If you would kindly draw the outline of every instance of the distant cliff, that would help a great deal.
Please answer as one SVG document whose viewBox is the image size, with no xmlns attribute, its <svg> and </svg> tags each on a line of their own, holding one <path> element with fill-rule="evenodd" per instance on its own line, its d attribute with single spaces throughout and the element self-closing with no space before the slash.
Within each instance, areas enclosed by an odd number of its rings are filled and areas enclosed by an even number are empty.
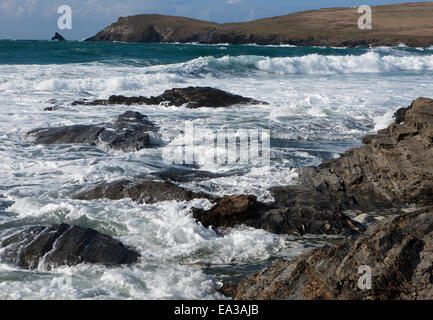
<svg viewBox="0 0 433 320">
<path fill-rule="evenodd" d="M 289 44 L 303 46 L 384 46 L 394 46 L 403 43 L 409 46 L 422 47 L 433 45 L 433 2 L 414 3 L 380 6 L 372 6 L 373 18 L 372 30 L 359 30 L 358 21 L 361 15 L 357 13 L 357 8 L 332 8 L 301 12 L 287 15 L 241 23 L 231 23 L 221 24 L 181 17 L 157 15 L 139 15 L 122 18 L 85 41 L 157 42 L 178 42 L 182 43 L 195 42 L 206 44 L 226 43 L 235 44 L 244 44 L 253 43 L 265 45 Z"/>
</svg>

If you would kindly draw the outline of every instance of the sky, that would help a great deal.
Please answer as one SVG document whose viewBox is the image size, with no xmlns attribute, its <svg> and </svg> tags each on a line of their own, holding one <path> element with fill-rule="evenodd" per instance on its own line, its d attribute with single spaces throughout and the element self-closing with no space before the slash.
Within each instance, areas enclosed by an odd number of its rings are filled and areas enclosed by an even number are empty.
<svg viewBox="0 0 433 320">
<path fill-rule="evenodd" d="M 366 5 L 376 5 L 396 3 L 404 3 L 410 1 L 388 0 L 241 0 L 124 0 L 120 1 L 108 0 L 0 0 L 0 39 L 36 39 L 41 40 L 50 39 L 57 31 L 69 40 L 80 40 L 92 36 L 102 29 L 114 22 L 120 17 L 138 14 L 149 14 L 153 13 L 183 16 L 222 23 L 227 22 L 237 22 L 288 14 L 293 12 L 330 7 L 344 7 Z M 57 9 L 62 5 L 69 5 L 72 10 L 72 30 L 58 30 L 58 22 L 60 15 Z M 423 2 L 414 0 L 413 2 Z"/>
</svg>

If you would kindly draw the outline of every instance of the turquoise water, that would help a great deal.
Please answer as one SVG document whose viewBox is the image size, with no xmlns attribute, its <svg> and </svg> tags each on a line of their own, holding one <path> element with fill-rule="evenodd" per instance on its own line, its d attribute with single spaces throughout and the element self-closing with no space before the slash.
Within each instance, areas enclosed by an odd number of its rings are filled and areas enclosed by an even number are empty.
<svg viewBox="0 0 433 320">
<path fill-rule="evenodd" d="M 139 205 L 128 200 L 114 201 L 78 201 L 73 199 L 74 193 L 101 182 L 118 180 L 169 168 L 163 161 L 160 148 L 127 153 L 91 146 L 68 145 L 54 146 L 35 145 L 25 136 L 28 131 L 40 127 L 107 122 L 129 109 L 143 113 L 160 127 L 160 139 L 166 144 L 176 144 L 184 132 L 186 120 L 193 120 L 195 125 L 207 129 L 270 129 L 271 166 L 249 165 L 234 167 L 213 164 L 213 150 L 199 149 L 200 164 L 197 169 L 229 174 L 219 178 L 183 184 L 188 188 L 221 196 L 227 194 L 255 194 L 261 201 L 272 201 L 268 191 L 270 187 L 296 183 L 296 168 L 318 164 L 327 159 L 337 157 L 351 147 L 359 147 L 362 136 L 373 133 L 392 122 L 393 113 L 419 96 L 431 96 L 433 85 L 433 49 L 399 47 L 391 48 L 331 48 L 276 46 L 272 47 L 217 45 L 61 42 L 0 40 L 0 222 L 0 240 L 26 226 L 64 222 L 93 228 L 117 238 L 138 250 L 143 257 L 135 267 L 112 268 L 88 265 L 60 268 L 48 271 L 43 268 L 31 272 L 0 262 L 0 299 L 84 299 L 88 298 L 101 299 L 223 299 L 217 290 L 221 278 L 265 264 L 277 257 L 290 259 L 324 242 L 313 239 L 278 236 L 250 228 L 238 227 L 221 235 L 196 223 L 189 212 L 192 206 L 207 207 L 211 205 L 206 199 L 180 203 L 172 201 Z M 161 94 L 164 90 L 188 86 L 211 86 L 267 102 L 269 105 L 237 106 L 221 109 L 193 109 L 158 106 L 106 106 L 96 107 L 72 106 L 72 102 L 80 98 L 93 99 L 106 98 L 114 94 L 151 96 Z M 53 111 L 43 111 L 52 106 Z"/>
<path fill-rule="evenodd" d="M 341 56 L 350 55 L 358 56 L 370 51 L 370 48 L 345 48 L 311 47 L 275 46 L 239 45 L 204 45 L 180 44 L 119 43 L 87 42 L 70 41 L 66 42 L 7 40 L 0 40 L 0 64 L 57 64 L 80 63 L 99 62 L 129 64 L 139 66 L 145 66 L 163 64 L 170 64 L 184 62 L 201 57 L 206 57 L 210 56 L 218 58 L 226 56 L 261 56 L 273 58 L 280 57 L 292 57 L 303 56 L 312 54 Z M 415 48 L 403 47 L 394 49 L 394 53 L 405 54 L 413 54 L 417 56 L 427 56 L 433 54 L 433 48 L 423 50 Z M 383 48 L 383 52 L 377 51 L 384 55 L 390 53 L 388 49 Z"/>
<path fill-rule="evenodd" d="M 121 63 L 142 66 L 184 62 L 201 57 L 211 56 L 216 57 L 250 55 L 273 57 L 290 57 L 315 53 L 320 54 L 328 54 L 343 55 L 347 53 L 359 55 L 365 53 L 366 49 L 349 49 L 315 48 L 285 47 L 243 46 L 211 45 L 158 44 L 136 43 L 114 43 L 92 42 L 69 42 L 0 40 L 0 64 L 55 64 L 101 62 Z"/>
</svg>

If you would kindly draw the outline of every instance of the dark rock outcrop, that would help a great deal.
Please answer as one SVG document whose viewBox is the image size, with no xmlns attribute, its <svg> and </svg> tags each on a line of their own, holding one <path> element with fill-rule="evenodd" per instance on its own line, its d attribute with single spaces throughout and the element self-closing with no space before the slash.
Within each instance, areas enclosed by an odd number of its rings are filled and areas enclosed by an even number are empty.
<svg viewBox="0 0 433 320">
<path fill-rule="evenodd" d="M 122 150 L 127 152 L 140 150 L 144 148 L 150 148 L 156 146 L 151 137 L 157 132 L 158 128 L 144 115 L 137 112 L 128 111 L 118 117 L 114 123 L 106 123 L 95 125 L 76 125 L 53 128 L 39 128 L 28 132 L 27 136 L 34 139 L 35 143 L 40 144 L 78 144 L 101 145 L 111 149 Z"/>
<path fill-rule="evenodd" d="M 363 141 L 364 145 L 360 148 L 349 150 L 339 158 L 327 161 L 317 167 L 308 167 L 300 170 L 300 183 L 312 186 L 317 190 L 334 198 L 342 207 L 359 208 L 376 208 L 402 206 L 407 204 L 428 205 L 433 204 L 433 100 L 424 98 L 417 98 L 407 110 L 400 110 L 397 114 L 397 123 L 391 124 L 388 128 L 381 130 L 375 135 L 364 137 Z"/>
<path fill-rule="evenodd" d="M 110 265 L 114 265 L 131 264 L 137 262 L 140 255 L 135 251 L 126 247 L 120 242 L 108 236 L 91 229 L 63 224 L 59 225 L 31 227 L 17 233 L 2 241 L 1 246 L 4 250 L 2 257 L 3 261 L 15 264 L 23 268 L 30 269 L 35 269 L 39 268 L 48 269 L 55 267 L 64 265 L 73 266 L 82 263 L 96 263 Z"/>
<path fill-rule="evenodd" d="M 118 200 L 126 198 L 129 198 L 137 202 L 150 204 L 158 202 L 174 200 L 179 201 L 188 201 L 197 198 L 202 198 L 215 199 L 211 195 L 200 193 L 196 193 L 176 185 L 169 181 L 156 181 L 150 180 L 150 176 L 146 179 L 138 179 L 134 181 L 130 180 L 122 180 L 104 184 L 98 186 L 89 190 L 80 192 L 76 197 L 76 199 L 83 200 L 90 200 L 103 199 Z"/>
<path fill-rule="evenodd" d="M 146 175 L 136 177 L 139 179 L 146 179 L 161 180 L 173 182 L 183 182 L 200 181 L 207 180 L 215 178 L 231 176 L 233 173 L 215 173 L 207 171 L 187 169 L 185 168 L 171 168 L 156 172 Z"/>
<path fill-rule="evenodd" d="M 301 189 L 294 187 L 291 195 L 293 200 L 284 205 L 276 204 L 266 204 L 258 202 L 255 196 L 251 195 L 242 195 L 226 196 L 221 199 L 217 200 L 215 205 L 209 210 L 205 210 L 193 208 L 193 215 L 196 220 L 202 223 L 203 227 L 225 228 L 243 225 L 263 229 L 269 232 L 279 234 L 296 234 L 294 235 L 315 234 L 342 235 L 347 236 L 357 234 L 363 231 L 364 227 L 360 224 L 354 221 L 334 208 L 329 200 L 321 195 L 307 189 Z"/>
<path fill-rule="evenodd" d="M 367 230 L 359 236 L 343 240 L 335 245 L 316 250 L 299 258 L 292 262 L 280 261 L 257 274 L 248 276 L 240 282 L 237 288 L 236 299 L 431 299 L 433 295 L 433 253 L 433 207 L 426 207 L 410 213 L 399 214 L 371 224 Z M 325 204 L 330 204 L 340 212 L 346 209 L 374 209 L 403 207 L 410 204 L 420 207 L 433 204 L 433 105 L 433 100 L 419 97 L 407 108 L 399 109 L 395 115 L 395 123 L 374 135 L 365 137 L 361 148 L 350 150 L 339 158 L 327 161 L 318 167 L 300 169 L 300 186 L 277 188 L 272 189 L 277 205 L 282 206 L 289 204 L 292 198 L 289 193 L 295 188 L 307 187 L 317 193 L 311 199 L 317 199 L 317 194 L 321 194 Z M 360 290 L 357 283 L 362 275 L 357 273 L 362 266 L 368 266 L 372 272 L 372 290 Z"/>
<path fill-rule="evenodd" d="M 432 252 L 433 244 L 433 207 L 422 210 L 383 220 L 370 226 L 368 230 L 357 238 L 342 240 L 334 245 L 323 248 L 317 249 L 291 262 L 280 260 L 271 267 L 253 275 L 248 276 L 241 281 L 237 287 L 236 299 L 349 299 L 353 300 L 368 299 L 432 299 L 433 295 L 433 256 Z M 357 286 L 364 271 L 357 273 L 363 265 L 371 268 L 372 290 L 362 290 Z"/>
<path fill-rule="evenodd" d="M 430 18 L 433 14 L 433 4 L 429 2 L 422 3 L 398 4 L 372 7 L 373 21 L 372 29 L 359 29 L 357 22 L 361 16 L 357 7 L 347 8 L 328 8 L 294 13 L 292 14 L 240 23 L 228 23 L 222 24 L 180 17 L 157 15 L 139 15 L 127 17 L 122 17 L 117 21 L 86 41 L 158 42 L 173 42 L 184 43 L 197 42 L 205 44 L 216 44 L 220 43 L 273 45 L 288 44 L 300 46 L 335 46 L 339 47 L 374 46 L 397 46 L 401 43 L 414 47 L 425 47 L 433 45 L 433 37 L 431 33 L 433 23 Z"/>
<path fill-rule="evenodd" d="M 55 40 L 62 41 L 66 41 L 66 39 L 61 35 L 57 32 L 55 34 L 51 39 L 52 41 Z"/>
<path fill-rule="evenodd" d="M 119 104 L 130 105 L 155 105 L 164 104 L 168 106 L 175 106 L 179 107 L 185 105 L 189 108 L 214 107 L 214 108 L 231 106 L 241 104 L 267 104 L 256 100 L 236 95 L 217 89 L 209 87 L 189 87 L 185 88 L 176 88 L 169 90 L 158 96 L 149 98 L 140 96 L 138 97 L 110 96 L 108 100 L 97 100 L 89 102 L 85 101 L 76 101 L 71 104 L 74 105 L 115 105 Z"/>
</svg>

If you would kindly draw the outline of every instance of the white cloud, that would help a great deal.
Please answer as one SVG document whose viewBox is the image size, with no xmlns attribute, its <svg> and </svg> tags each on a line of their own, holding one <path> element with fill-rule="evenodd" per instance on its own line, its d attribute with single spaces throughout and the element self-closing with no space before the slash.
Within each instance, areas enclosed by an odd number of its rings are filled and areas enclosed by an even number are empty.
<svg viewBox="0 0 433 320">
<path fill-rule="evenodd" d="M 19 17 L 28 16 L 32 15 L 35 11 L 35 9 L 37 6 L 37 0 L 7 0 L 0 3 L 0 10 L 4 15 L 12 17 Z"/>
<path fill-rule="evenodd" d="M 227 3 L 225 4 L 233 4 L 240 3 L 243 1 L 241 0 L 229 0 L 225 2 Z"/>
</svg>

